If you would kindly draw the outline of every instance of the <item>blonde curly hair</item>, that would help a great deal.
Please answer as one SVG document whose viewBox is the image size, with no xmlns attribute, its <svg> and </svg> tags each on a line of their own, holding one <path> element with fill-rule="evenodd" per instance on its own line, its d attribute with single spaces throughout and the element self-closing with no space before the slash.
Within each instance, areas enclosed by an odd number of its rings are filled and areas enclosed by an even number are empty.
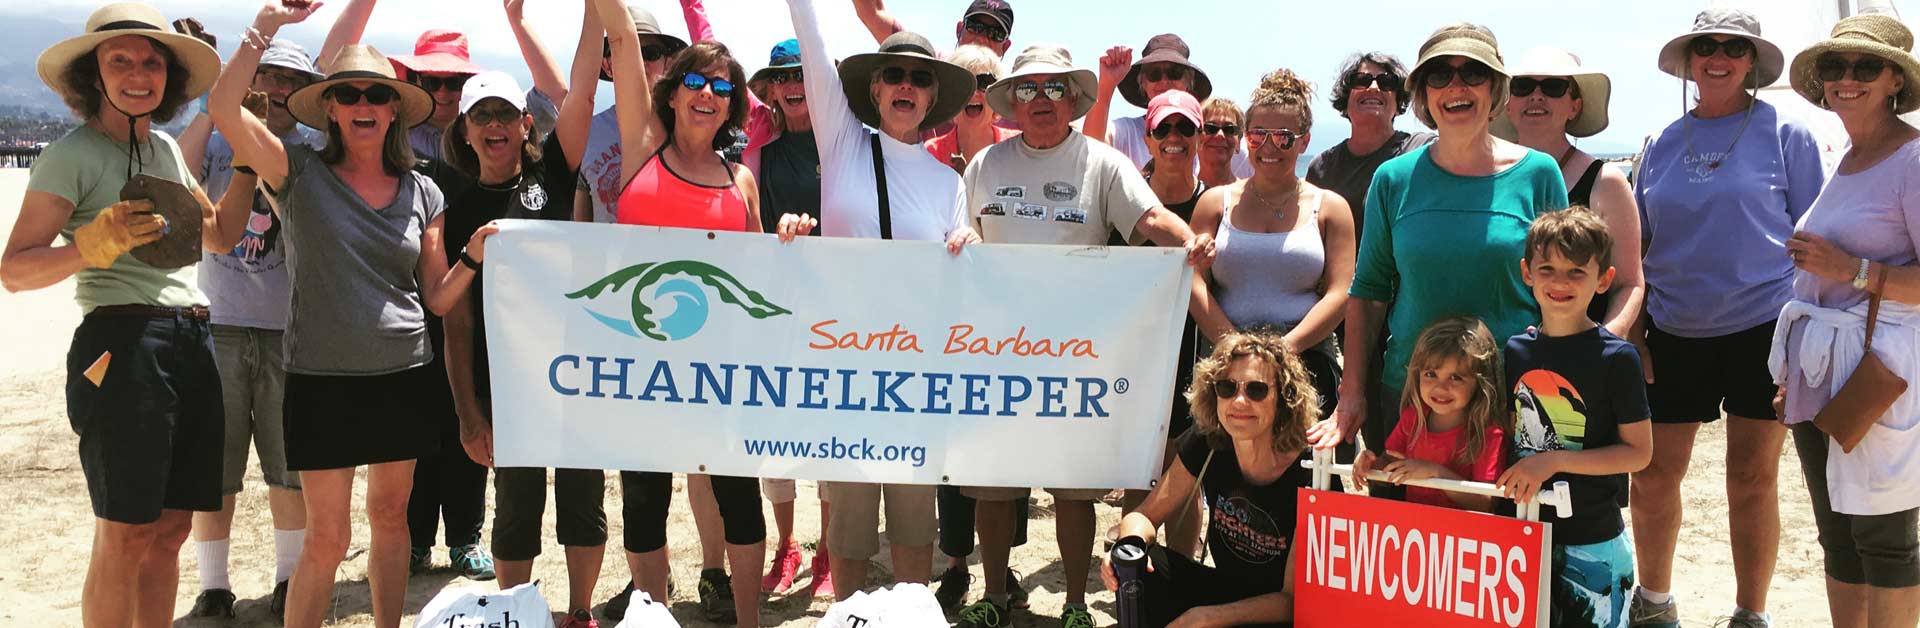
<svg viewBox="0 0 1920 628">
<path fill-rule="evenodd" d="M 1215 445 L 1224 445 L 1228 439 L 1219 420 L 1218 399 L 1214 393 L 1214 383 L 1228 378 L 1226 374 L 1233 363 L 1244 358 L 1255 359 L 1272 366 L 1278 381 L 1272 383 L 1273 390 L 1267 398 L 1277 405 L 1272 428 L 1275 452 L 1283 453 L 1306 448 L 1306 427 L 1319 416 L 1319 398 L 1310 374 L 1305 365 L 1280 334 L 1269 330 L 1229 332 L 1217 343 L 1212 354 L 1196 364 L 1189 388 L 1185 392 L 1197 430 Z"/>
</svg>

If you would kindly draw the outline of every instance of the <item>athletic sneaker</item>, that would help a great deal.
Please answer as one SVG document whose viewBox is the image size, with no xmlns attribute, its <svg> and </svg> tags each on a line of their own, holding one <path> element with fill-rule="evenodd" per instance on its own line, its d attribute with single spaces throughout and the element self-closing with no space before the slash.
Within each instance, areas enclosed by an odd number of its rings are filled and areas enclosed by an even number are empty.
<svg viewBox="0 0 1920 628">
<path fill-rule="evenodd" d="M 1026 609 L 1030 607 L 1028 599 L 1030 593 L 1020 584 L 1020 575 L 1009 568 L 1007 575 L 1006 590 L 1009 597 L 1009 607 L 1016 609 Z"/>
<path fill-rule="evenodd" d="M 289 581 L 284 580 L 276 583 L 273 592 L 270 603 L 270 611 L 278 618 L 284 620 L 284 616 L 289 588 Z"/>
<path fill-rule="evenodd" d="M 1679 628 L 1680 617 L 1677 608 L 1677 600 L 1671 598 L 1663 604 L 1655 604 L 1647 600 L 1635 591 L 1632 595 L 1629 612 L 1630 628 Z"/>
<path fill-rule="evenodd" d="M 798 546 L 790 542 L 775 551 L 768 569 L 762 581 L 762 592 L 783 594 L 791 589 L 802 562 Z"/>
<path fill-rule="evenodd" d="M 984 599 L 962 609 L 959 614 L 960 620 L 954 628 L 999 628 L 1010 625 L 1010 609 L 996 604 L 989 600 Z"/>
<path fill-rule="evenodd" d="M 623 588 L 604 603 L 602 613 L 605 617 L 615 620 L 623 619 L 631 598 L 631 593 L 636 589 L 636 582 L 630 579 Z"/>
<path fill-rule="evenodd" d="M 579 609 L 571 612 L 563 623 L 557 628 L 599 628 L 599 624 L 593 617 L 590 611 L 583 609 Z"/>
<path fill-rule="evenodd" d="M 944 612 L 953 612 L 965 598 L 970 587 L 971 575 L 965 566 L 949 566 L 939 577 L 935 596 Z"/>
<path fill-rule="evenodd" d="M 483 581 L 492 580 L 496 577 L 493 559 L 486 549 L 476 543 L 453 548 L 449 548 L 449 560 L 456 571 L 461 575 L 470 579 Z"/>
<path fill-rule="evenodd" d="M 812 578 L 808 586 L 809 597 L 835 597 L 833 581 L 830 568 L 830 555 L 824 552 L 819 552 L 814 555 L 810 563 Z"/>
<path fill-rule="evenodd" d="M 1096 624 L 1088 609 L 1081 607 L 1068 607 L 1063 610 L 1060 618 L 1062 628 L 1097 628 Z"/>
<path fill-rule="evenodd" d="M 221 618 L 230 619 L 234 617 L 234 605 L 237 597 L 228 589 L 209 589 L 201 591 L 188 615 L 197 618 Z"/>
<path fill-rule="evenodd" d="M 431 553 L 431 547 L 413 546 L 410 552 L 409 569 L 411 574 L 420 574 L 432 570 Z"/>
<path fill-rule="evenodd" d="M 1724 626 L 1728 628 L 1772 628 L 1771 622 L 1765 616 L 1743 609 L 1737 609 L 1733 614 L 1716 622 L 1715 627 Z"/>
<path fill-rule="evenodd" d="M 721 567 L 702 570 L 698 585 L 699 603 L 707 620 L 716 623 L 734 623 L 737 617 L 734 605 L 732 584 L 726 572 Z"/>
</svg>

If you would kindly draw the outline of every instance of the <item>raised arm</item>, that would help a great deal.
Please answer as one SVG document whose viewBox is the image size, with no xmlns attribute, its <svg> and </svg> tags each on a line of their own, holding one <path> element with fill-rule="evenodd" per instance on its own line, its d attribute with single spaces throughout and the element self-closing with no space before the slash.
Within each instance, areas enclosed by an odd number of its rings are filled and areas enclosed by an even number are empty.
<svg viewBox="0 0 1920 628">
<path fill-rule="evenodd" d="M 681 5 L 691 41 L 695 43 L 706 41 L 717 41 L 711 23 L 706 14 L 702 0 L 681 0 Z"/>
<path fill-rule="evenodd" d="M 360 42 L 377 0 L 347 0 L 344 9 L 331 28 L 316 59 L 318 66 L 323 74 L 330 70 L 333 57 L 345 46 Z"/>
<path fill-rule="evenodd" d="M 876 43 L 880 43 L 893 34 L 905 30 L 885 7 L 883 0 L 853 0 L 853 4 L 856 14 L 875 39 Z"/>
<path fill-rule="evenodd" d="M 1109 114 L 1113 98 L 1118 86 L 1125 77 L 1132 64 L 1133 52 L 1131 48 L 1126 46 L 1114 46 L 1102 57 L 1099 63 L 1098 93 L 1092 107 L 1083 119 L 1082 133 L 1089 138 L 1112 145 L 1113 141 L 1109 128 Z"/>
<path fill-rule="evenodd" d="M 256 191 L 257 177 L 244 171 L 236 170 L 232 173 L 229 183 L 212 214 L 213 219 L 204 225 L 202 232 L 202 248 L 209 253 L 223 254 L 232 250 L 245 237 L 245 226 L 251 212 Z"/>
<path fill-rule="evenodd" d="M 600 42 L 604 34 L 594 7 L 588 6 L 584 10 L 580 34 L 574 54 L 568 83 L 571 88 L 560 100 L 558 117 L 554 132 L 558 138 L 570 171 L 578 171 L 590 133 L 601 62 Z M 576 194 L 582 200 L 588 195 Z"/>
<path fill-rule="evenodd" d="M 524 0 L 503 0 L 508 22 L 519 48 L 531 74 L 535 88 L 555 102 L 563 102 L 568 92 L 570 83 L 565 82 L 557 62 L 548 52 L 541 40 L 528 28 L 523 11 Z"/>
<path fill-rule="evenodd" d="M 196 114 L 175 140 L 180 149 L 189 175 L 201 184 L 205 185 L 205 150 L 214 128 L 211 116 L 204 110 Z"/>
<path fill-rule="evenodd" d="M 855 154 L 854 144 L 866 141 L 864 128 L 852 113 L 834 62 L 829 55 L 817 18 L 813 0 L 788 0 L 795 35 L 800 44 L 805 91 L 809 108 L 809 115 L 814 127 L 817 145 L 823 166 L 839 158 Z"/>
<path fill-rule="evenodd" d="M 286 150 L 280 140 L 259 117 L 244 108 L 243 104 L 263 52 L 263 41 L 242 41 L 216 81 L 209 96 L 209 111 L 217 128 L 232 148 L 237 161 L 250 165 L 264 182 L 279 190 L 288 171 Z M 252 27 L 263 40 L 270 40 L 282 26 L 303 21 L 323 6 L 319 1 L 302 8 L 289 8 L 279 0 L 268 0 L 256 15 Z"/>
<path fill-rule="evenodd" d="M 627 156 L 622 159 L 622 187 L 633 178 L 664 137 L 659 120 L 652 107 L 651 90 L 652 81 L 641 58 L 638 35 L 632 22 L 624 17 L 626 13 L 620 0 L 590 0 L 589 10 L 597 11 L 603 29 L 609 41 L 616 98 L 616 111 L 621 131 L 622 153 Z"/>
</svg>

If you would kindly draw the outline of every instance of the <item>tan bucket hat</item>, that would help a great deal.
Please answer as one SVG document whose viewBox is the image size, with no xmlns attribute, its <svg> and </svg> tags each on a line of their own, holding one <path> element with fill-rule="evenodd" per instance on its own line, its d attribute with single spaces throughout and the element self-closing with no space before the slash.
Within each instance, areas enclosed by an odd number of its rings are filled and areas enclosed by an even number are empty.
<svg viewBox="0 0 1920 628">
<path fill-rule="evenodd" d="M 1409 71 L 1406 83 L 1408 89 L 1414 91 L 1414 96 L 1419 97 L 1421 70 L 1427 63 L 1437 58 L 1447 56 L 1460 56 L 1482 63 L 1499 75 L 1505 77 L 1510 76 L 1499 53 L 1497 38 L 1485 27 L 1468 23 L 1456 23 L 1436 29 L 1422 45 L 1416 62 Z M 1495 118 L 1503 117 L 1502 108 L 1508 95 L 1504 90 L 1497 90 L 1492 95 Z M 1435 123 L 1422 107 L 1412 107 L 1417 119 L 1430 128 L 1435 128 Z"/>
<path fill-rule="evenodd" d="M 876 129 L 880 127 L 880 116 L 870 91 L 874 71 L 893 60 L 910 59 L 925 62 L 937 79 L 937 91 L 920 126 L 922 130 L 934 128 L 954 118 L 972 97 L 976 84 L 972 73 L 961 67 L 938 58 L 930 41 L 918 34 L 902 31 L 889 36 L 880 46 L 877 52 L 852 55 L 839 64 L 838 73 L 851 111 L 858 120 Z"/>
<path fill-rule="evenodd" d="M 1671 39 L 1659 50 L 1658 65 L 1660 70 L 1683 80 L 1689 80 L 1688 45 L 1696 37 L 1708 35 L 1729 35 L 1747 39 L 1753 43 L 1756 56 L 1752 70 L 1760 87 L 1771 85 L 1781 76 L 1784 65 L 1784 56 L 1779 47 L 1761 36 L 1761 24 L 1753 14 L 1737 9 L 1716 7 L 1704 10 L 1696 16 L 1692 30 Z"/>
<path fill-rule="evenodd" d="M 1093 107 L 1098 86 L 1098 79 L 1092 71 L 1074 67 L 1070 53 L 1065 48 L 1055 44 L 1032 44 L 1017 56 L 1011 73 L 991 85 L 987 91 L 987 102 L 994 112 L 1005 118 L 1012 119 L 1014 115 L 1011 94 L 1012 88 L 1022 78 L 1039 75 L 1066 74 L 1071 88 L 1076 94 L 1076 106 L 1070 121 L 1082 118 Z"/>
<path fill-rule="evenodd" d="M 91 53 L 100 43 L 119 36 L 136 35 L 148 37 L 167 47 L 187 73 L 185 80 L 185 95 L 189 98 L 198 97 L 209 90 L 221 70 L 221 58 L 212 47 L 196 38 L 173 31 L 164 17 L 157 9 L 145 4 L 129 2 L 110 4 L 95 10 L 85 22 L 85 33 L 56 43 L 41 53 L 36 62 L 38 73 L 43 83 L 64 98 L 68 90 L 62 75 L 76 59 Z"/>
<path fill-rule="evenodd" d="M 1914 42 L 1912 31 L 1897 19 L 1886 15 L 1870 14 L 1850 17 L 1839 21 L 1832 29 L 1830 38 L 1814 44 L 1794 57 L 1789 74 L 1792 86 L 1804 99 L 1824 107 L 1824 86 L 1815 73 L 1818 60 L 1823 54 L 1852 52 L 1875 56 L 1898 66 L 1906 78 L 1906 83 L 1896 98 L 1894 113 L 1903 114 L 1920 108 L 1920 61 L 1911 52 Z"/>
<path fill-rule="evenodd" d="M 1567 123 L 1566 132 L 1573 137 L 1591 137 L 1609 126 L 1608 108 L 1610 99 L 1611 80 L 1603 73 L 1583 68 L 1577 55 L 1555 48 L 1542 46 L 1531 49 L 1519 56 L 1508 69 L 1512 76 L 1569 77 L 1577 86 L 1583 102 L 1581 113 Z M 1511 141 L 1517 137 L 1517 130 L 1504 113 L 1491 122 L 1491 132 L 1497 137 Z"/>
<path fill-rule="evenodd" d="M 429 118 L 435 107 L 432 97 L 417 85 L 396 78 L 393 67 L 387 58 L 370 45 L 354 44 L 341 48 L 328 67 L 332 71 L 324 78 L 294 92 L 288 98 L 288 109 L 297 121 L 315 129 L 326 129 L 328 123 L 324 101 L 327 89 L 335 85 L 352 81 L 370 81 L 393 88 L 397 93 L 396 122 L 406 129 L 416 126 Z"/>
</svg>

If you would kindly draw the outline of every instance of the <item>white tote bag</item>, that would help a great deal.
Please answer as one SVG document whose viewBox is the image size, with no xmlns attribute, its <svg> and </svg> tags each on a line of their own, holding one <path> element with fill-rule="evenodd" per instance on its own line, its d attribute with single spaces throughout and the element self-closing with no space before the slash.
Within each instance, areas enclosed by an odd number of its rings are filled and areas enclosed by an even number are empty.
<svg viewBox="0 0 1920 628">
<path fill-rule="evenodd" d="M 554 628 L 550 610 L 539 590 L 537 581 L 492 593 L 487 593 L 475 588 L 447 589 L 435 596 L 417 617 L 414 628 Z"/>
</svg>

